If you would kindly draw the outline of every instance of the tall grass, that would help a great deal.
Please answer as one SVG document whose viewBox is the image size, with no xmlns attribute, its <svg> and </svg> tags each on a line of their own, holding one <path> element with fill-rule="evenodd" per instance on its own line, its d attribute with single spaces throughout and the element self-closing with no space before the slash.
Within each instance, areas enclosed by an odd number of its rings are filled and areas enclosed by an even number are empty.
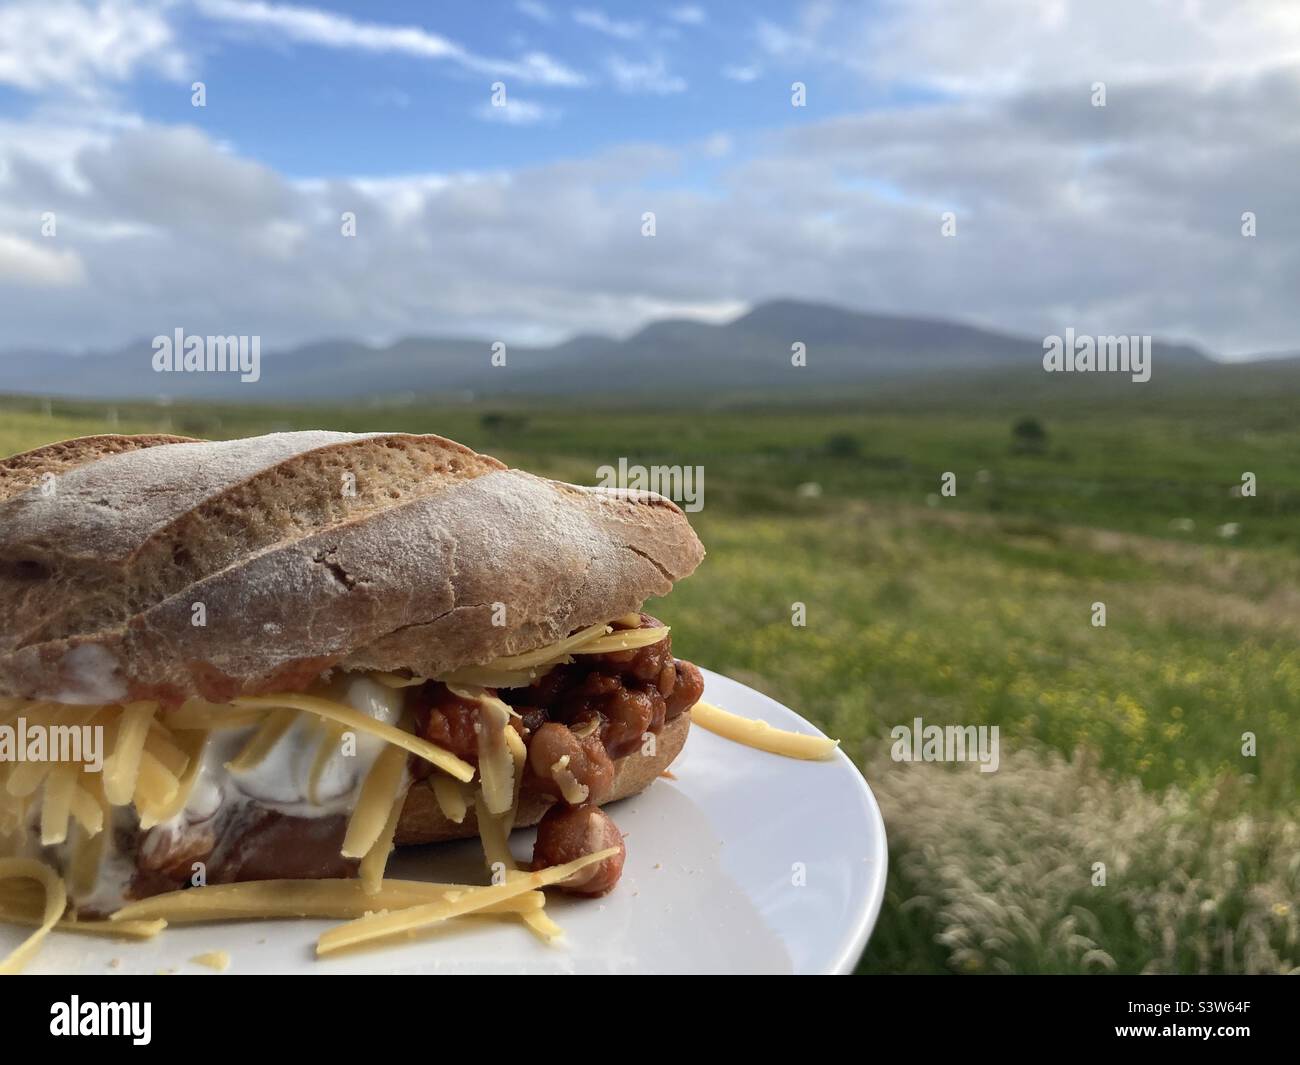
<svg viewBox="0 0 1300 1065">
<path fill-rule="evenodd" d="M 1069 760 L 1057 753 L 1025 750 L 1013 752 L 995 774 L 929 764 L 897 764 L 879 756 L 867 771 L 889 827 L 893 868 L 888 906 L 860 967 L 865 971 L 899 971 L 939 963 L 954 972 L 1081 973 L 1105 972 L 1271 974 L 1300 972 L 1300 824 L 1286 817 L 1241 812 L 1226 783 L 1193 798 L 1177 787 L 1152 795 L 1133 780 L 1102 771 L 1085 752 Z"/>
</svg>

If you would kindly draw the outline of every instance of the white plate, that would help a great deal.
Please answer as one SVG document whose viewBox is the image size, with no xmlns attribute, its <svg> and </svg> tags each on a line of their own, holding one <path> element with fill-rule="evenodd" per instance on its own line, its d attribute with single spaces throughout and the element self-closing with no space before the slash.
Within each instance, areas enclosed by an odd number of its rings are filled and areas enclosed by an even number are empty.
<svg viewBox="0 0 1300 1065">
<path fill-rule="evenodd" d="M 627 864 L 616 891 L 597 901 L 552 895 L 547 910 L 567 931 L 564 945 L 547 947 L 522 927 L 490 920 L 458 921 L 417 941 L 318 962 L 313 955 L 314 938 L 333 921 L 271 921 L 171 927 L 149 943 L 129 943 L 52 933 L 28 972 L 209 973 L 187 959 L 215 949 L 230 952 L 232 973 L 835 973 L 851 971 L 868 939 L 883 900 L 887 857 L 883 820 L 865 780 L 843 752 L 828 762 L 801 762 L 748 749 L 694 727 L 672 773 L 641 794 L 609 808 L 627 838 Z M 477 841 L 402 851 L 390 864 L 389 875 L 413 879 L 482 881 L 482 857 Z M 705 671 L 706 699 L 742 715 L 760 718 L 778 727 L 816 734 L 817 730 L 784 706 L 725 677 Z M 520 858 L 531 855 L 532 831 L 514 834 L 511 847 Z"/>
</svg>

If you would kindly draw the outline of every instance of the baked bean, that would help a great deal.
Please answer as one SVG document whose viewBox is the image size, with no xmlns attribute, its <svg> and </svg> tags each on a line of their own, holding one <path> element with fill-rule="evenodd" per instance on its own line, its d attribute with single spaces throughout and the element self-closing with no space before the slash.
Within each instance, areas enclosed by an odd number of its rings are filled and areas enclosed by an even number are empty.
<svg viewBox="0 0 1300 1065">
<path fill-rule="evenodd" d="M 615 824 L 598 806 L 587 803 L 573 807 L 557 804 L 547 811 L 538 825 L 533 855 L 533 870 L 564 864 L 611 847 L 617 847 L 619 853 L 577 872 L 572 878 L 557 885 L 563 891 L 586 896 L 599 896 L 607 893 L 617 884 L 624 866 L 626 851 L 622 836 Z"/>
<path fill-rule="evenodd" d="M 700 670 L 692 663 L 676 659 L 675 666 L 675 682 L 671 691 L 667 698 L 667 707 L 666 720 L 672 720 L 691 707 L 703 697 L 704 681 Z"/>
<path fill-rule="evenodd" d="M 590 668 L 602 672 L 606 672 L 634 680 L 642 685 L 658 683 L 666 665 L 672 666 L 671 635 L 656 643 L 648 646 L 627 651 L 611 652 L 602 655 L 578 656 L 586 659 Z M 650 615 L 641 613 L 639 629 L 658 627 L 662 624 Z"/>
<path fill-rule="evenodd" d="M 631 753 L 641 745 L 643 735 L 649 731 L 656 731 L 652 726 L 655 719 L 662 725 L 666 710 L 663 697 L 653 688 L 644 691 L 625 688 L 621 688 L 604 702 L 601 711 L 606 718 L 602 736 L 605 746 L 611 757 L 616 759 Z"/>
<path fill-rule="evenodd" d="M 595 731 L 585 738 L 579 738 L 569 726 L 549 721 L 533 735 L 528 750 L 528 765 L 538 789 L 552 795 L 563 797 L 552 776 L 552 767 L 567 755 L 569 761 L 567 767 L 577 781 L 588 788 L 586 802 L 601 802 L 612 792 L 615 774 L 615 767 L 600 738 L 599 731 Z"/>
<path fill-rule="evenodd" d="M 520 716 L 519 718 L 511 718 L 511 723 L 527 743 L 534 732 L 539 730 L 548 720 L 547 712 L 540 707 L 525 705 L 518 705 L 513 707 Z"/>
<path fill-rule="evenodd" d="M 555 667 L 529 688 L 503 690 L 502 697 L 526 716 L 529 732 L 536 731 L 537 714 L 572 727 L 599 716 L 601 736 L 611 760 L 623 757 L 636 750 L 646 732 L 657 733 L 666 721 L 674 719 L 697 702 L 703 691 L 703 678 L 695 665 L 672 658 L 670 636 L 648 647 L 596 655 L 578 655 L 572 663 Z M 616 631 L 661 626 L 659 621 L 647 613 L 636 615 L 636 625 L 615 623 Z"/>
<path fill-rule="evenodd" d="M 159 873 L 175 883 L 184 883 L 192 873 L 192 863 L 207 859 L 216 845 L 216 830 L 212 820 L 195 825 L 188 825 L 178 830 L 155 828 L 142 834 L 138 847 L 137 863 L 140 870 L 150 873 Z"/>
<path fill-rule="evenodd" d="M 443 684 L 431 682 L 421 687 L 415 696 L 416 720 L 418 734 L 438 746 L 473 764 L 477 764 L 478 736 L 476 729 L 478 718 L 478 704 L 455 696 Z"/>
</svg>

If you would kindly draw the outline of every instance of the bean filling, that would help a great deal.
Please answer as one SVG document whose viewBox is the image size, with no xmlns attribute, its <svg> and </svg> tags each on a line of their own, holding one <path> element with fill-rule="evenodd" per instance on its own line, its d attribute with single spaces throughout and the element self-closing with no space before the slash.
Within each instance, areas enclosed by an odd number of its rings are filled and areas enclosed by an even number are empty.
<svg viewBox="0 0 1300 1065">
<path fill-rule="evenodd" d="M 695 704 L 703 694 L 703 679 L 697 666 L 672 657 L 671 635 L 652 645 L 627 651 L 575 656 L 573 663 L 555 667 L 530 687 L 503 689 L 495 693 L 521 716 L 512 722 L 530 749 L 549 724 L 559 724 L 583 740 L 575 747 L 567 741 L 551 740 L 559 755 L 581 751 L 598 775 L 603 764 L 627 755 L 641 746 L 645 733 L 658 733 L 666 721 L 672 720 Z M 418 734 L 473 764 L 477 758 L 477 704 L 454 695 L 442 683 L 428 682 L 413 695 Z M 661 626 L 659 621 L 644 612 L 633 626 L 615 622 L 615 630 Z M 427 765 L 416 774 L 429 775 Z M 595 735 L 599 744 L 584 742 Z"/>
<path fill-rule="evenodd" d="M 704 682 L 698 667 L 672 656 L 670 635 L 655 644 L 627 651 L 575 656 L 571 663 L 555 667 L 527 688 L 500 689 L 496 694 L 520 715 L 511 719 L 529 751 L 523 788 L 559 798 L 539 825 L 533 863 L 538 867 L 559 864 L 609 846 L 621 846 L 621 834 L 598 805 L 613 793 L 616 760 L 641 748 L 646 734 L 658 734 L 664 725 L 692 707 L 703 694 Z M 428 682 L 415 693 L 417 733 L 471 763 L 477 764 L 477 704 L 457 697 L 440 682 Z M 622 853 L 594 867 L 581 883 L 564 884 L 564 889 L 581 894 L 604 894 L 617 883 L 623 864 Z M 582 805 L 568 806 L 551 770 L 567 756 L 566 769 L 586 792 Z M 661 626 L 658 620 L 642 612 L 633 623 L 615 622 L 615 630 Z M 411 764 L 416 779 L 428 776 L 432 768 L 418 759 Z"/>
</svg>

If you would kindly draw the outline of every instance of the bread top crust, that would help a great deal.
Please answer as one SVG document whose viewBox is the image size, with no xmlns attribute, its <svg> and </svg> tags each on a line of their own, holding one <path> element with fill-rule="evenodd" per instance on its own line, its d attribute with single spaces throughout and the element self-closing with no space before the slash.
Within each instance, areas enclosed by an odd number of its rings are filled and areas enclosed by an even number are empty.
<svg viewBox="0 0 1300 1065">
<path fill-rule="evenodd" d="M 83 464 L 95 458 L 167 443 L 183 443 L 196 442 L 191 438 L 160 434 L 138 435 L 104 435 L 81 438 L 54 443 L 0 461 L 0 501 L 6 500 L 40 483 L 47 474 L 54 475 Z"/>
<path fill-rule="evenodd" d="M 582 488 L 531 476 L 437 436 L 309 432 L 222 442 L 186 442 L 164 437 L 89 438 L 56 446 L 59 471 L 4 500 L 4 470 L 49 466 L 50 457 L 19 456 L 0 467 L 0 694 L 75 703 L 113 702 L 131 698 L 228 700 L 236 695 L 305 687 L 325 668 L 410 669 L 428 675 L 541 646 L 580 627 L 628 613 L 694 570 L 704 551 L 678 507 L 658 495 Z"/>
<path fill-rule="evenodd" d="M 282 433 L 233 441 L 159 443 L 90 458 L 57 474 L 57 487 L 48 494 L 29 490 L 12 499 L 3 511 L 3 541 L 6 546 L 28 544 L 72 558 L 83 556 L 106 562 L 123 562 L 153 534 L 228 487 L 313 449 L 357 439 L 349 434 L 313 431 L 301 433 Z"/>
</svg>

